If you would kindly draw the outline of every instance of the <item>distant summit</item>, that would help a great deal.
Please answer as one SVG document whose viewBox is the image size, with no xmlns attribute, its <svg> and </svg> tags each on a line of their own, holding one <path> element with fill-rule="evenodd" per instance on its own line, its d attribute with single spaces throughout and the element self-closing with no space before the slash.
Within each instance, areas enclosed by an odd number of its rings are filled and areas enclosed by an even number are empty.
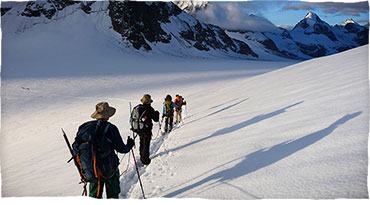
<svg viewBox="0 0 370 205">
<path fill-rule="evenodd" d="M 205 1 L 195 1 L 190 0 L 186 1 L 173 1 L 173 3 L 177 5 L 179 8 L 190 14 L 194 14 L 197 12 L 195 11 L 206 9 L 210 4 L 209 2 Z"/>
<path fill-rule="evenodd" d="M 318 15 L 312 12 L 310 12 L 306 14 L 305 18 L 300 21 L 293 29 L 292 31 L 295 32 L 302 32 L 303 29 L 304 34 L 308 35 L 315 34 L 322 34 L 326 36 L 332 41 L 338 41 L 331 29 L 331 26 L 327 23 L 321 20 Z"/>
<path fill-rule="evenodd" d="M 308 29 L 313 30 L 315 29 L 313 27 L 318 24 L 325 24 L 329 25 L 326 22 L 322 21 L 316 13 L 312 12 L 308 12 L 304 18 L 300 22 L 295 25 L 293 29 L 298 29 L 300 28 L 308 30 Z"/>
<path fill-rule="evenodd" d="M 308 12 L 305 17 L 305 19 L 311 19 L 315 21 L 319 19 L 320 20 L 321 20 L 316 13 L 312 12 Z"/>
<path fill-rule="evenodd" d="M 357 24 L 359 24 L 351 18 L 349 19 L 348 19 L 341 24 L 344 25 L 344 26 L 350 23 Z"/>
<path fill-rule="evenodd" d="M 343 26 L 344 26 L 344 27 L 348 32 L 353 33 L 357 33 L 365 29 L 365 27 L 360 25 L 355 21 L 351 18 L 349 19 L 348 19 L 340 25 Z"/>
</svg>

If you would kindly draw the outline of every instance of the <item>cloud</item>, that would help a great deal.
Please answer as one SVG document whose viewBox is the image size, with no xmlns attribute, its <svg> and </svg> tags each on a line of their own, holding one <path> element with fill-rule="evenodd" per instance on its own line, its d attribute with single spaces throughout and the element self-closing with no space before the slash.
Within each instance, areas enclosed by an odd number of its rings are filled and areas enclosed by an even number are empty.
<svg viewBox="0 0 370 205">
<path fill-rule="evenodd" d="M 343 3 L 323 2 L 321 3 L 316 3 L 317 5 L 323 9 L 324 13 L 331 14 L 342 14 L 356 16 L 360 16 L 361 13 L 368 13 L 369 11 L 369 7 L 368 2 L 345 3 Z"/>
<path fill-rule="evenodd" d="M 244 7 L 240 4 L 236 2 L 230 3 L 214 3 L 202 10 L 197 11 L 194 15 L 199 19 L 205 22 L 219 26 L 225 29 L 236 30 L 244 30 L 264 32 L 278 32 L 280 31 L 275 25 L 265 18 L 261 16 L 247 14 L 243 9 Z"/>
<path fill-rule="evenodd" d="M 369 6 L 367 1 L 362 1 L 364 2 L 354 2 L 350 3 L 340 2 L 300 2 L 299 4 L 295 3 L 287 3 L 282 9 L 283 11 L 290 10 L 304 10 L 308 11 L 311 10 L 315 10 L 319 8 L 323 10 L 323 12 L 327 14 L 340 15 L 360 16 L 360 14 L 365 14 L 369 12 Z"/>
<path fill-rule="evenodd" d="M 361 19 L 356 22 L 360 23 L 369 23 L 369 19 Z"/>
<path fill-rule="evenodd" d="M 309 4 L 286 4 L 282 9 L 283 11 L 292 10 L 315 10 L 315 7 Z"/>
</svg>

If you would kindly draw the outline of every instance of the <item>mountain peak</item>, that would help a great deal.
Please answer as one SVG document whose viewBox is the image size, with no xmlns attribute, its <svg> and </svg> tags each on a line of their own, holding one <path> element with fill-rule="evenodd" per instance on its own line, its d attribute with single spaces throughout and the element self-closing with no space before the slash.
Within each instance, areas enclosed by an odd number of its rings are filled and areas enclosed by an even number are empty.
<svg viewBox="0 0 370 205">
<path fill-rule="evenodd" d="M 311 26 L 311 27 L 317 23 L 321 23 L 322 21 L 316 13 L 312 12 L 308 12 L 303 20 L 306 23 Z"/>
<path fill-rule="evenodd" d="M 305 17 L 305 19 L 310 19 L 314 20 L 318 19 L 318 15 L 316 13 L 312 12 L 308 12 Z"/>
<path fill-rule="evenodd" d="M 346 25 L 350 23 L 359 24 L 351 18 L 349 19 L 348 19 L 342 23 L 342 25 Z"/>
<path fill-rule="evenodd" d="M 190 0 L 186 1 L 173 1 L 174 5 L 175 4 L 181 9 L 190 14 L 192 14 L 196 12 L 197 10 L 201 10 L 206 8 L 206 7 L 210 5 L 210 3 L 206 1 L 197 1 Z"/>
</svg>

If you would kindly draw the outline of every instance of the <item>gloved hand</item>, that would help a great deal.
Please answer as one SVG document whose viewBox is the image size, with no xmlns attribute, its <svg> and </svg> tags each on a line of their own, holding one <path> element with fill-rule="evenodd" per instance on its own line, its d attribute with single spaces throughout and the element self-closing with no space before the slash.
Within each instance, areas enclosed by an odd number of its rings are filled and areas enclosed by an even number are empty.
<svg viewBox="0 0 370 205">
<path fill-rule="evenodd" d="M 164 114 L 163 113 L 162 118 L 164 118 L 168 115 Z"/>
<path fill-rule="evenodd" d="M 127 144 L 125 144 L 129 147 L 130 151 L 135 144 L 134 140 L 130 137 L 128 137 L 127 142 Z"/>
</svg>

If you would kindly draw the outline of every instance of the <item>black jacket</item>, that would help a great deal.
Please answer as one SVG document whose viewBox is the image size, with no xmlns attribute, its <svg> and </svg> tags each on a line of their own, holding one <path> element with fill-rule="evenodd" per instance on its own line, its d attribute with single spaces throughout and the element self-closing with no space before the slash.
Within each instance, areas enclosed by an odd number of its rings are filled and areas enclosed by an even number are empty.
<svg viewBox="0 0 370 205">
<path fill-rule="evenodd" d="M 146 112 L 144 116 L 146 116 L 145 120 L 144 121 L 145 124 L 148 125 L 148 129 L 143 132 L 142 135 L 152 135 L 152 130 L 153 126 L 152 119 L 154 122 L 158 122 L 159 120 L 159 112 L 154 110 L 154 108 L 147 104 L 142 104 L 145 108 Z"/>
</svg>

